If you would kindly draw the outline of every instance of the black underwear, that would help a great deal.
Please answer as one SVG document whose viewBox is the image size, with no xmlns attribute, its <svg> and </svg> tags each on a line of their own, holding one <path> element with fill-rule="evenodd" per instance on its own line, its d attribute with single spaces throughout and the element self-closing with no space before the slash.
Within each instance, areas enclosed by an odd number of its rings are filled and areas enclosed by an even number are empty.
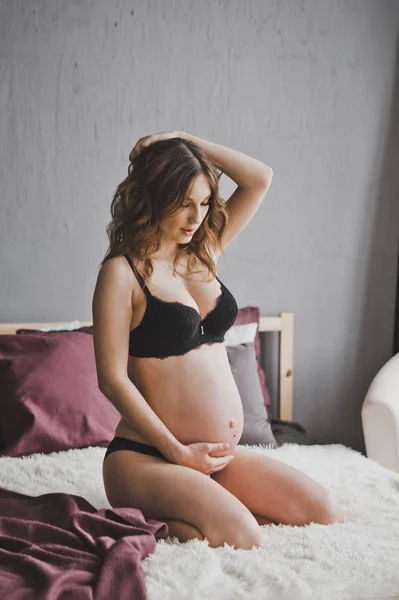
<svg viewBox="0 0 399 600">
<path fill-rule="evenodd" d="M 120 450 L 129 450 L 139 452 L 145 454 L 155 456 L 167 460 L 163 454 L 154 447 L 147 444 L 141 443 L 127 438 L 115 436 L 110 443 L 105 454 L 104 459 L 113 452 Z"/>
</svg>

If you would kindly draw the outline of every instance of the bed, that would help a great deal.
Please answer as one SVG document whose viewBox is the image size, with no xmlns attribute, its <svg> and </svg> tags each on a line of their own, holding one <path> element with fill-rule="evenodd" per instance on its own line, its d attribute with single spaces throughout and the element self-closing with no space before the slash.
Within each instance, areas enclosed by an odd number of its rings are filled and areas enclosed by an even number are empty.
<svg viewBox="0 0 399 600">
<path fill-rule="evenodd" d="M 7 600 L 55 599 L 104 600 L 109 598 L 162 600 L 199 599 L 213 600 L 236 599 L 335 599 L 399 598 L 399 474 L 341 444 L 294 443 L 280 440 L 277 447 L 265 444 L 245 444 L 253 451 L 272 456 L 306 473 L 334 492 L 340 498 L 344 511 L 344 522 L 326 526 L 312 523 L 304 527 L 268 525 L 262 527 L 262 546 L 247 552 L 229 547 L 211 549 L 205 541 L 193 540 L 184 544 L 168 536 L 167 525 L 157 521 L 145 521 L 140 512 L 131 507 L 112 509 L 106 498 L 102 482 L 102 463 L 106 448 L 104 443 L 53 452 L 33 452 L 16 457 L 0 455 L 0 589 Z M 272 332 L 278 332 L 278 407 L 276 423 L 291 423 L 293 411 L 293 313 L 282 313 L 276 316 L 258 316 L 258 334 L 262 338 Z M 55 329 L 60 324 L 46 323 L 0 324 L 0 335 L 14 336 L 17 331 Z M 0 419 L 5 419 L 4 389 L 1 389 Z M 91 322 L 78 322 L 80 327 L 91 327 Z"/>
</svg>

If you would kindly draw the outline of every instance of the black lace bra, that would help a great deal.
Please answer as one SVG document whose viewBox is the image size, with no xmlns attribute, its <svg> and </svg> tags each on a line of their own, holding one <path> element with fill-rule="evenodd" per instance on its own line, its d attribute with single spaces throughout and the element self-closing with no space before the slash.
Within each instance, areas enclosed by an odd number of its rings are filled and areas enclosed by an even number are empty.
<svg viewBox="0 0 399 600">
<path fill-rule="evenodd" d="M 176 301 L 166 301 L 152 295 L 141 276 L 128 255 L 124 255 L 128 261 L 146 295 L 147 301 L 145 313 L 139 325 L 130 331 L 129 346 L 129 355 L 137 357 L 150 357 L 163 359 L 170 356 L 177 356 L 185 354 L 189 351 L 204 344 L 209 344 L 224 342 L 224 335 L 233 325 L 238 313 L 238 307 L 234 297 L 220 280 L 216 278 L 221 285 L 221 292 L 217 299 L 215 307 L 202 319 L 196 309 Z"/>
</svg>

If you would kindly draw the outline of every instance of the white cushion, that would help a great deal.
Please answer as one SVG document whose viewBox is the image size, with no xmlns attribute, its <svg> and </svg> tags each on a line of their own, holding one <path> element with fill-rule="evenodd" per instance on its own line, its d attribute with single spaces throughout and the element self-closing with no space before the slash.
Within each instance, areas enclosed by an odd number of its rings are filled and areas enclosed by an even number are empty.
<svg viewBox="0 0 399 600">
<path fill-rule="evenodd" d="M 232 326 L 226 333 L 224 342 L 226 346 L 238 346 L 236 345 L 252 342 L 254 342 L 256 335 L 258 324 L 256 321 L 251 323 L 243 324 Z"/>
<path fill-rule="evenodd" d="M 374 378 L 367 392 L 362 408 L 361 414 L 367 457 L 375 461 L 383 467 L 399 472 L 399 352 L 383 366 Z"/>
<path fill-rule="evenodd" d="M 80 327 L 80 321 L 78 320 L 74 320 L 76 321 L 62 323 L 58 323 L 50 328 L 45 328 L 39 329 L 42 331 L 51 331 L 68 330 L 72 330 L 76 329 Z"/>
</svg>

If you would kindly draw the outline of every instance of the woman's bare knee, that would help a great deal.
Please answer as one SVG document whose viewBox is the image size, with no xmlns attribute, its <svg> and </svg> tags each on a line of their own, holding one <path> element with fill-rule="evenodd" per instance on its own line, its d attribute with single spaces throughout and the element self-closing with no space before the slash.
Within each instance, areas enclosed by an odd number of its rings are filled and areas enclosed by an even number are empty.
<svg viewBox="0 0 399 600">
<path fill-rule="evenodd" d="M 261 533 L 259 527 L 242 527 L 235 531 L 229 531 L 221 534 L 215 531 L 206 538 L 195 526 L 181 520 L 161 519 L 168 524 L 169 532 L 169 537 L 177 537 L 180 542 L 184 543 L 193 539 L 206 540 L 211 548 L 223 547 L 225 543 L 237 549 L 251 549 L 259 545 L 261 541 Z"/>
<path fill-rule="evenodd" d="M 293 525 L 307 525 L 311 523 L 322 524 L 330 524 L 343 521 L 341 505 L 338 499 L 330 492 L 327 489 L 320 497 L 317 503 L 313 503 L 305 510 L 303 509 L 298 511 L 294 518 L 292 518 L 290 524 Z"/>
<path fill-rule="evenodd" d="M 326 494 L 324 499 L 320 506 L 319 513 L 317 516 L 317 522 L 321 524 L 330 524 L 343 521 L 342 509 L 341 504 L 338 498 L 328 491 Z"/>
<path fill-rule="evenodd" d="M 204 540 L 204 537 L 201 533 L 195 526 L 188 523 L 184 521 L 171 519 L 162 519 L 162 521 L 166 522 L 168 526 L 169 532 L 169 537 L 177 537 L 180 542 L 184 543 L 192 539 L 197 539 Z"/>
<path fill-rule="evenodd" d="M 242 523 L 234 523 L 232 520 L 228 527 L 224 529 L 217 529 L 209 533 L 205 538 L 208 540 L 209 546 L 214 548 L 224 546 L 225 543 L 235 548 L 236 549 L 249 550 L 260 545 L 261 541 L 261 528 L 254 517 L 253 521 L 244 519 Z"/>
</svg>

